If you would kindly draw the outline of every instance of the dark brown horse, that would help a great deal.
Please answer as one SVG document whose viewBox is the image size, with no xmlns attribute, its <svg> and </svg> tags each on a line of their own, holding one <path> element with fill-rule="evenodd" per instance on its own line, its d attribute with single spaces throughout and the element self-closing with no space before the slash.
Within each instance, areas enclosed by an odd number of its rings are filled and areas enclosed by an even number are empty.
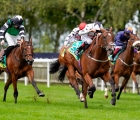
<svg viewBox="0 0 140 120">
<path fill-rule="evenodd" d="M 80 99 L 84 100 L 84 105 L 86 109 L 87 107 L 87 102 L 86 98 L 87 92 L 87 90 L 90 97 L 91 98 L 93 98 L 93 95 L 96 90 L 95 86 L 93 83 L 92 78 L 95 78 L 100 77 L 106 82 L 110 82 L 111 85 L 113 90 L 112 93 L 112 97 L 111 104 L 114 105 L 116 104 L 116 98 L 115 87 L 114 82 L 110 75 L 109 70 L 109 63 L 106 50 L 110 47 L 113 47 L 108 44 L 111 43 L 113 41 L 114 37 L 114 36 L 111 31 L 103 30 L 102 28 L 102 34 L 96 38 L 96 45 L 94 41 L 93 41 L 89 48 L 82 54 L 80 61 L 80 67 L 77 62 L 77 61 L 66 49 L 65 54 L 65 55 L 63 59 L 59 58 L 59 60 L 54 63 L 56 64 L 52 66 L 58 65 L 56 66 L 58 66 L 61 64 L 67 65 L 66 66 L 65 70 L 68 74 L 70 82 L 71 81 L 75 82 L 75 84 L 77 84 L 76 81 L 75 72 L 76 70 L 82 75 L 83 79 L 82 92 L 80 95 Z M 50 70 L 53 68 L 55 67 L 51 67 Z"/>
<path fill-rule="evenodd" d="M 138 87 L 138 83 L 136 77 L 136 75 L 140 75 L 140 51 L 139 51 L 135 53 L 134 54 L 134 63 L 133 61 L 134 65 L 133 70 L 131 74 L 132 80 L 134 81 L 136 89 L 137 89 L 137 94 L 140 95 L 139 88 Z M 126 87 L 125 85 L 124 90 L 126 93 Z"/>
<path fill-rule="evenodd" d="M 138 41 L 139 39 L 137 36 L 132 34 L 130 37 L 130 39 L 128 41 L 127 46 L 124 52 L 122 52 L 119 56 L 116 61 L 115 67 L 110 64 L 113 71 L 113 77 L 115 82 L 116 88 L 115 87 L 116 92 L 120 91 L 119 92 L 117 96 L 117 99 L 119 99 L 123 89 L 124 89 L 124 87 L 127 83 L 133 70 L 133 65 L 134 49 L 135 45 L 140 43 L 140 41 Z M 120 88 L 119 90 L 119 79 L 120 77 L 124 77 L 124 79 Z"/>
<path fill-rule="evenodd" d="M 1 68 L 1 72 L 3 71 L 7 72 L 8 76 L 8 79 L 5 85 L 4 90 L 4 96 L 3 101 L 6 101 L 6 97 L 7 91 L 10 85 L 11 84 L 13 83 L 14 94 L 13 94 L 15 99 L 15 103 L 17 103 L 18 92 L 17 87 L 17 80 L 21 78 L 22 77 L 23 77 L 27 76 L 29 80 L 35 89 L 38 95 L 41 97 L 45 96 L 38 88 L 35 81 L 34 80 L 34 73 L 32 65 L 33 61 L 34 61 L 33 56 L 33 51 L 32 40 L 31 38 L 29 42 L 24 40 L 20 46 L 19 45 L 14 48 L 10 53 L 7 58 L 7 68 L 3 69 L 4 68 Z"/>
</svg>

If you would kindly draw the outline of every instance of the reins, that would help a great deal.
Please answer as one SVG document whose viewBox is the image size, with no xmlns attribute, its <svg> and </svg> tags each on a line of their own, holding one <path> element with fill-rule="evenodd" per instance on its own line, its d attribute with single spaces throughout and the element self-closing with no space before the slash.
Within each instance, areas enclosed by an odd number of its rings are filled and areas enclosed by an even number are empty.
<svg viewBox="0 0 140 120">
<path fill-rule="evenodd" d="M 97 62 L 108 62 L 109 60 L 108 59 L 104 60 L 102 60 L 96 59 L 92 57 L 88 54 L 86 54 L 87 57 Z M 96 35 L 98 36 L 94 37 L 92 44 L 90 48 L 89 53 L 90 53 L 94 45 L 94 43 L 93 43 L 95 39 L 97 40 L 102 36 L 100 35 L 101 36 Z M 97 44 L 96 45 L 102 48 L 104 48 L 104 47 Z M 111 46 L 113 42 L 110 42 L 112 43 L 109 43 Z M 107 33 L 110 33 L 108 30 Z"/>
<path fill-rule="evenodd" d="M 13 55 L 16 61 L 17 60 L 19 62 L 23 62 L 25 60 L 23 59 L 21 60 L 16 57 L 15 52 L 19 46 L 18 46 L 15 48 L 14 49 Z"/>
</svg>

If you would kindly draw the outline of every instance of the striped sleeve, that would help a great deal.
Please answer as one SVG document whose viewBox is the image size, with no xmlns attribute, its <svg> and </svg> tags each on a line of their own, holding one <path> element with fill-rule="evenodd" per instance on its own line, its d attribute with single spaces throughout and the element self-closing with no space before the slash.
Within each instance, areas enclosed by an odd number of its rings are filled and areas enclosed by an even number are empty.
<svg viewBox="0 0 140 120">
<path fill-rule="evenodd" d="M 26 37 L 25 36 L 25 29 L 24 25 L 21 25 L 19 29 L 19 34 L 21 37 L 22 38 Z"/>
<path fill-rule="evenodd" d="M 8 21 L 1 27 L 0 32 L 0 39 L 4 39 L 5 38 L 5 34 L 10 25 Z"/>
</svg>

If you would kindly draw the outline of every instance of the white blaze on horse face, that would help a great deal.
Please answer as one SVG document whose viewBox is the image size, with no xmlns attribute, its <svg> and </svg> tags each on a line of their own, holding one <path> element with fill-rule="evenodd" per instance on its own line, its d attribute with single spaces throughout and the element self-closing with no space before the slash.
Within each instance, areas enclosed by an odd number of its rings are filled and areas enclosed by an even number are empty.
<svg viewBox="0 0 140 120">
<path fill-rule="evenodd" d="M 112 34 L 108 33 L 109 36 L 112 36 L 110 35 Z"/>
<path fill-rule="evenodd" d="M 27 47 L 30 48 L 30 46 Z"/>
<path fill-rule="evenodd" d="M 132 46 L 135 46 L 140 43 L 140 41 L 135 41 Z"/>
</svg>

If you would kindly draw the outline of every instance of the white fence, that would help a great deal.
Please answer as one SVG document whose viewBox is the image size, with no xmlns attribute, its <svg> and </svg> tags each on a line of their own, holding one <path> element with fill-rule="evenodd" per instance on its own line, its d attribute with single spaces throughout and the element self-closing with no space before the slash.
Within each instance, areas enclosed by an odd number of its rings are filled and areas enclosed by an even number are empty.
<svg viewBox="0 0 140 120">
<path fill-rule="evenodd" d="M 35 59 L 34 62 L 40 62 L 41 63 L 42 62 L 47 64 L 46 79 L 47 77 L 46 81 L 47 87 L 50 87 L 50 76 L 49 72 L 50 62 L 57 60 L 55 59 Z M 24 77 L 24 83 L 26 87 L 28 84 L 28 78 L 26 77 Z M 102 79 L 100 85 L 101 83 L 101 91 L 105 90 L 104 89 L 104 83 Z M 133 83 L 132 88 L 132 92 L 135 93 L 135 84 L 133 81 L 132 85 Z M 4 80 L 5 84 L 7 80 L 7 75 L 8 74 L 4 73 Z M 97 79 L 94 79 L 95 86 L 97 83 Z"/>
</svg>

